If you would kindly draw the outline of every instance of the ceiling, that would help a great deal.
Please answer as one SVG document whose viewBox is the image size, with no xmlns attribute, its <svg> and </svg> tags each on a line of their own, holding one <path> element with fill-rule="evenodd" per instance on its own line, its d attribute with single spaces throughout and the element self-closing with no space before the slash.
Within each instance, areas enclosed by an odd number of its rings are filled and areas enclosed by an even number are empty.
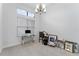
<svg viewBox="0 0 79 59">
<path fill-rule="evenodd" d="M 37 4 L 41 4 L 39 3 L 23 3 L 26 5 L 32 8 L 35 8 Z M 52 4 L 53 3 L 42 3 L 46 5 L 46 7 Z"/>
</svg>

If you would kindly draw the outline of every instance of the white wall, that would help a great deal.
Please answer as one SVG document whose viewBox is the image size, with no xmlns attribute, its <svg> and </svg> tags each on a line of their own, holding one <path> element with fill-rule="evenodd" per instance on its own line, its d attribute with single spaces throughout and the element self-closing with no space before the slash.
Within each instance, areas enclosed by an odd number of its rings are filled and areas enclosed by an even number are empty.
<svg viewBox="0 0 79 59">
<path fill-rule="evenodd" d="M 47 10 L 46 14 L 38 15 L 36 13 L 35 18 L 36 21 L 35 26 L 35 34 L 37 35 L 35 39 L 38 39 L 38 33 L 39 33 L 38 31 L 44 30 L 48 32 L 49 33 L 58 35 L 59 39 L 63 39 L 64 38 L 65 40 L 69 40 L 74 41 L 79 43 L 79 38 L 78 40 L 79 36 L 78 37 L 79 33 L 79 4 L 49 4 L 49 6 L 47 6 Z M 17 34 L 16 29 L 16 24 L 17 20 L 16 15 L 17 17 L 16 12 L 16 8 L 18 7 L 34 12 L 34 9 L 29 6 L 30 5 L 24 4 L 3 4 L 3 8 L 2 6 L 3 11 L 2 15 L 3 21 L 3 23 L 1 19 L 1 3 L 0 5 L 0 33 L 2 29 L 1 30 L 2 25 L 1 27 L 1 22 L 2 22 L 3 26 L 3 34 L 1 37 L 1 33 L 0 34 L 0 41 L 1 43 L 1 38 L 3 38 L 2 40 L 3 44 L 3 48 L 6 47 L 14 45 L 20 44 L 20 39 L 17 38 L 16 35 Z"/>
<path fill-rule="evenodd" d="M 0 2 L 0 53 L 2 49 L 2 4 Z"/>
<path fill-rule="evenodd" d="M 17 35 L 17 28 L 16 30 L 17 19 L 16 8 L 20 7 L 18 8 L 24 8 L 22 9 L 28 10 L 33 12 L 33 10 L 31 8 L 30 9 L 28 5 L 24 4 L 13 4 L 15 3 L 9 4 L 11 3 L 7 4 L 8 3 L 4 4 L 3 5 L 3 48 L 8 47 L 14 45 L 20 44 L 21 42 L 19 41 L 21 40 L 16 37 Z M 37 36 L 38 32 L 36 31 L 40 30 L 38 28 L 38 19 L 37 21 L 38 17 L 37 17 L 35 18 L 37 23 L 35 23 L 36 32 L 35 30 Z"/>
<path fill-rule="evenodd" d="M 35 18 L 36 21 L 35 26 L 35 34 L 37 35 L 35 39 L 38 39 L 38 33 L 39 33 L 38 31 L 44 30 L 48 32 L 49 33 L 53 34 L 57 34 L 59 37 L 59 39 L 63 39 L 64 37 L 64 39 L 74 41 L 79 43 L 79 39 L 78 41 L 79 35 L 78 37 L 79 33 L 79 25 L 78 27 L 79 23 L 79 19 L 78 21 L 79 17 L 78 18 L 79 14 L 79 4 L 49 4 L 49 6 L 47 6 L 47 10 L 46 14 L 38 15 L 36 13 Z M 16 8 L 18 7 L 34 12 L 34 9 L 29 6 L 30 5 L 24 4 L 3 4 L 3 8 L 2 6 L 3 10 L 2 16 L 3 20 L 3 38 L 2 36 L 3 40 L 2 39 L 3 43 L 3 48 L 6 47 L 14 45 L 20 44 L 20 39 L 19 39 L 15 36 L 17 35 L 16 28 L 16 24 L 17 20 L 16 15 L 17 17 L 16 12 Z M 0 32 L 1 30 L 1 23 L 0 24 Z M 0 34 L 0 40 L 1 38 L 1 32 Z M 1 22 L 1 19 L 0 21 Z"/>
<path fill-rule="evenodd" d="M 39 38 L 39 34 L 40 28 L 39 29 L 40 26 L 40 16 L 37 14 L 35 14 L 35 40 L 39 41 L 38 40 Z"/>
<path fill-rule="evenodd" d="M 63 40 L 62 39 L 64 38 L 66 40 L 74 41 L 79 43 L 79 4 L 66 4 L 62 3 L 64 4 L 49 4 L 51 5 L 47 6 L 47 10 L 46 14 L 42 14 L 41 17 L 43 18 L 40 19 L 42 24 L 40 26 L 42 31 L 43 30 L 44 30 L 48 32 L 49 33 L 58 35 L 59 39 Z"/>
<path fill-rule="evenodd" d="M 17 22 L 16 17 L 16 4 L 3 4 L 3 16 L 2 14 L 3 18 L 3 48 L 11 45 L 17 44 L 18 41 L 16 37 L 16 20 Z"/>
</svg>

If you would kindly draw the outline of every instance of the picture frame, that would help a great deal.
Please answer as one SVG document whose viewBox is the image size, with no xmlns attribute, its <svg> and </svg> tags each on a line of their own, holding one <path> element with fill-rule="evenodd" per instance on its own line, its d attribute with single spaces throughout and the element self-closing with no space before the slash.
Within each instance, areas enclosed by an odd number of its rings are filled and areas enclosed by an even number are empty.
<svg viewBox="0 0 79 59">
<path fill-rule="evenodd" d="M 60 48 L 64 49 L 65 47 L 64 48 L 65 42 L 62 40 L 57 40 L 57 47 Z"/>
<path fill-rule="evenodd" d="M 79 44 L 78 43 L 74 43 L 74 51 L 75 53 L 79 53 Z"/>
<path fill-rule="evenodd" d="M 55 46 L 56 46 L 57 36 L 58 35 L 49 34 L 48 43 L 48 45 Z"/>
<path fill-rule="evenodd" d="M 65 42 L 65 49 L 66 51 L 74 53 L 74 42 L 66 41 Z"/>
</svg>

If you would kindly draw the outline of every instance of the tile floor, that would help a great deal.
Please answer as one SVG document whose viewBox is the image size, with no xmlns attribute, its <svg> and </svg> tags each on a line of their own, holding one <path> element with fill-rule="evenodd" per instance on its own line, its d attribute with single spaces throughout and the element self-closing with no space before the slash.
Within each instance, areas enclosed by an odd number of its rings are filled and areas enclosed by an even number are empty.
<svg viewBox="0 0 79 59">
<path fill-rule="evenodd" d="M 71 53 L 64 50 L 56 47 L 52 47 L 43 45 L 42 44 L 37 42 L 38 43 L 34 42 L 36 43 L 31 42 L 29 43 L 27 43 L 23 45 L 18 45 L 16 46 L 3 49 L 2 53 L 0 53 L 0 56 L 78 56 L 79 54 L 79 53 Z"/>
</svg>

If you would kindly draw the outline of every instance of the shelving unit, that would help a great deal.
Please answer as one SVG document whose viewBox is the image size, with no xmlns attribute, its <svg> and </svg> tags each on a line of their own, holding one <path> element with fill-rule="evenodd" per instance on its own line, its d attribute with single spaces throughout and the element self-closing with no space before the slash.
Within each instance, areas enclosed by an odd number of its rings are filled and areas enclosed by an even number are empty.
<svg viewBox="0 0 79 59">
<path fill-rule="evenodd" d="M 17 36 L 23 36 L 25 34 L 25 30 L 31 30 L 31 34 L 34 35 L 35 23 L 35 22 L 34 18 L 27 16 L 26 17 L 22 16 L 17 16 Z"/>
<path fill-rule="evenodd" d="M 27 42 L 29 39 L 30 37 L 33 41 L 34 36 L 35 26 L 35 21 L 34 17 L 27 16 L 17 15 L 17 37 L 21 37 L 22 41 L 22 43 L 24 43 L 24 39 L 28 39 Z M 31 30 L 31 32 L 29 36 L 28 38 L 28 34 L 25 33 L 25 30 Z"/>
<path fill-rule="evenodd" d="M 17 27 L 16 25 L 17 29 L 17 37 L 21 37 L 21 40 L 24 41 L 24 39 L 29 38 L 27 37 L 32 38 L 33 40 L 34 34 L 35 29 L 34 31 L 35 27 L 35 24 L 34 13 L 31 12 L 24 9 L 18 8 L 16 9 L 17 15 Z M 25 32 L 29 30 L 30 32 L 29 33 Z M 30 39 L 28 39 L 28 40 L 29 40 Z"/>
</svg>

